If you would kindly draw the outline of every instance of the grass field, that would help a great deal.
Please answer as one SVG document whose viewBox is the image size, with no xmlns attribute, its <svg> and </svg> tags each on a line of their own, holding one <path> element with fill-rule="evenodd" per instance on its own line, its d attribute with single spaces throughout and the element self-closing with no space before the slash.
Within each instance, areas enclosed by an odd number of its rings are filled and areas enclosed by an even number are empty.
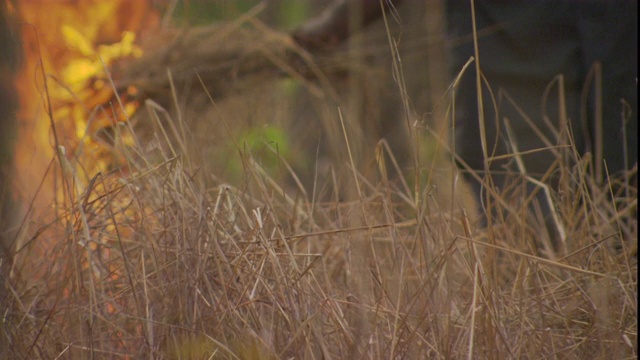
<svg viewBox="0 0 640 360">
<path fill-rule="evenodd" d="M 559 188 L 548 192 L 557 210 L 556 229 L 564 235 L 561 244 L 551 245 L 540 214 L 530 214 L 530 199 L 520 191 L 527 180 L 515 173 L 507 188 L 489 194 L 500 215 L 490 218 L 487 228 L 479 226 L 479 216 L 444 141 L 419 123 L 408 131 L 409 161 L 402 161 L 378 139 L 353 130 L 353 112 L 336 106 L 324 108 L 324 129 L 334 129 L 325 140 L 329 150 L 279 132 L 255 133 L 233 125 L 240 116 L 258 129 L 264 124 L 255 119 L 261 111 L 277 117 L 277 104 L 292 100 L 274 97 L 243 94 L 220 103 L 204 101 L 218 120 L 183 133 L 183 118 L 169 113 L 177 127 L 154 133 L 159 145 L 149 150 L 150 143 L 120 142 L 115 148 L 127 164 L 127 174 L 119 170 L 86 176 L 81 166 L 59 158 L 54 185 L 61 198 L 48 212 L 30 211 L 20 226 L 17 255 L 10 261 L 1 292 L 0 358 L 87 359 L 488 359 L 637 359 L 637 189 L 621 178 L 602 186 L 594 183 L 574 150 L 559 155 L 575 160 L 576 167 L 559 169 L 566 175 Z"/>
</svg>

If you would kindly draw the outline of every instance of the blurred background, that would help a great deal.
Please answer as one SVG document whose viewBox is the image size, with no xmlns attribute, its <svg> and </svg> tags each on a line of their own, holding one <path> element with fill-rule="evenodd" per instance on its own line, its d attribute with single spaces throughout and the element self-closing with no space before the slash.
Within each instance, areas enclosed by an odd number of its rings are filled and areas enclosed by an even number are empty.
<svg viewBox="0 0 640 360">
<path fill-rule="evenodd" d="M 405 3 L 385 21 L 378 21 L 330 51 L 337 58 L 344 58 L 342 71 L 326 72 L 326 82 L 281 76 L 245 80 L 239 88 L 214 97 L 212 103 L 199 86 L 179 86 L 152 100 L 159 102 L 173 123 L 180 123 L 182 142 L 188 144 L 186 157 L 201 169 L 201 175 L 214 182 L 242 183 L 246 176 L 240 154 L 249 154 L 286 189 L 295 189 L 294 172 L 309 193 L 316 188 L 316 198 L 339 199 L 350 190 L 349 157 L 339 115 L 341 111 L 354 163 L 365 178 L 376 179 L 379 175 L 381 140 L 387 141 L 404 177 L 410 172 L 422 174 L 409 176 L 410 182 L 439 174 L 426 166 L 445 155 L 432 134 L 447 140 L 445 114 L 448 103 L 446 90 L 449 82 L 442 0 L 430 0 Z M 154 116 L 125 100 L 124 110 L 111 95 L 104 71 L 120 61 L 167 46 L 168 33 L 178 33 L 184 29 L 232 24 L 248 14 L 284 38 L 307 20 L 318 16 L 329 4 L 324 1 L 271 0 L 267 1 L 153 1 L 117 2 L 93 0 L 84 2 L 64 1 L 55 3 L 47 13 L 42 13 L 38 2 L 4 2 L 3 21 L 14 20 L 12 31 L 3 33 L 2 41 L 10 51 L 3 52 L 3 87 L 8 90 L 14 82 L 20 98 L 18 109 L 13 91 L 3 91 L 3 136 L 13 141 L 3 141 L 4 189 L 14 186 L 9 197 L 22 204 L 2 217 L 23 217 L 28 208 L 48 208 L 55 197 L 51 184 L 41 180 L 56 171 L 53 156 L 56 144 L 82 163 L 81 180 L 86 184 L 96 173 L 113 171 L 122 166 L 122 156 L 117 154 L 111 129 L 114 121 L 119 123 L 127 116 L 118 114 L 115 121 L 110 113 L 128 113 L 139 141 L 150 159 L 160 160 L 165 154 Z M 219 43 L 232 45 L 239 42 L 233 34 Z M 55 140 L 48 114 L 52 110 L 57 132 Z M 401 72 L 394 74 L 393 53 L 401 65 Z M 389 165 L 389 178 L 396 179 L 401 175 Z M 46 89 L 42 80 L 41 62 L 49 81 Z M 444 164 L 444 177 L 451 178 L 452 167 Z M 91 58 L 96 50 L 106 64 Z M 12 162 L 10 143 L 17 145 Z M 16 69 L 20 69 L 17 80 L 12 79 Z M 123 31 L 128 31 L 135 36 L 125 37 Z"/>
</svg>

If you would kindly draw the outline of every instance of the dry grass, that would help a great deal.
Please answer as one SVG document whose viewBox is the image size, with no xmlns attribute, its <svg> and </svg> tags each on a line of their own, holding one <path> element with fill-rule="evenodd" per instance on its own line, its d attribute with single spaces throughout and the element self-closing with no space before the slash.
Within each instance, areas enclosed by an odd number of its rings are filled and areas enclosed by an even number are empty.
<svg viewBox="0 0 640 360">
<path fill-rule="evenodd" d="M 54 215 L 30 213 L 19 234 L 21 245 L 11 263 L 12 275 L 5 280 L 1 305 L 3 325 L 0 336 L 0 358 L 258 359 L 509 358 L 621 359 L 637 357 L 637 195 L 635 187 L 622 183 L 620 195 L 594 184 L 580 166 L 566 170 L 569 175 L 552 197 L 567 241 L 557 252 L 546 251 L 539 219 L 528 214 L 530 200 L 519 191 L 526 180 L 516 175 L 502 193 L 494 193 L 494 203 L 503 209 L 487 229 L 476 228 L 474 210 L 458 200 L 458 179 L 449 162 L 415 162 L 419 168 L 403 172 L 383 143 L 368 157 L 376 159 L 377 175 L 364 175 L 351 155 L 352 134 L 336 110 L 331 115 L 340 130 L 330 140 L 346 147 L 344 163 L 330 164 L 325 174 L 313 173 L 309 188 L 304 188 L 282 158 L 277 179 L 239 143 L 230 155 L 242 164 L 243 176 L 240 182 L 226 185 L 213 171 L 202 171 L 205 160 L 197 158 L 202 143 L 183 137 L 171 152 L 149 158 L 141 145 L 119 149 L 129 161 L 130 173 L 125 176 L 118 172 L 94 176 L 83 191 L 74 191 L 78 175 L 71 163 L 58 179 L 66 194 Z M 234 132 L 220 125 L 216 130 L 234 139 Z M 424 138 L 413 135 L 411 145 L 419 149 Z"/>
<path fill-rule="evenodd" d="M 138 163 L 132 175 L 122 179 L 117 173 L 98 177 L 86 193 L 69 199 L 70 206 L 49 225 L 25 230 L 21 235 L 30 240 L 14 260 L 14 277 L 6 281 L 3 300 L 3 358 L 169 358 L 174 359 L 243 358 L 624 358 L 637 356 L 637 286 L 635 248 L 637 229 L 634 216 L 637 195 L 615 202 L 585 177 L 579 177 L 557 205 L 568 238 L 563 254 L 554 259 L 537 257 L 538 228 L 523 215 L 522 198 L 502 196 L 501 202 L 513 204 L 507 217 L 496 221 L 490 231 L 470 228 L 464 211 L 440 211 L 431 186 L 422 188 L 418 197 L 384 180 L 371 184 L 354 172 L 358 186 L 354 200 L 316 202 L 303 190 L 286 192 L 247 154 L 242 155 L 247 178 L 242 188 L 216 183 L 178 157 L 155 164 Z"/>
</svg>

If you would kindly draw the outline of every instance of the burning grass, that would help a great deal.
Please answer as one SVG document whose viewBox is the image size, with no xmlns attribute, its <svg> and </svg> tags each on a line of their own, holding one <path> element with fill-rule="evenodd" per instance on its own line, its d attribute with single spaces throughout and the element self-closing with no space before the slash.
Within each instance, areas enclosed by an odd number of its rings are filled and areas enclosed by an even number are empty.
<svg viewBox="0 0 640 360">
<path fill-rule="evenodd" d="M 85 177 L 80 156 L 69 159 L 60 152 L 54 191 L 63 195 L 50 214 L 28 212 L 17 236 L 17 247 L 0 297 L 4 324 L 0 337 L 0 356 L 12 358 L 249 359 L 332 358 L 637 358 L 637 189 L 627 182 L 608 188 L 596 185 L 581 167 L 566 169 L 571 175 L 551 194 L 566 243 L 555 252 L 545 251 L 541 222 L 527 212 L 529 200 L 519 191 L 527 179 L 515 174 L 502 192 L 492 193 L 499 210 L 486 229 L 477 227 L 472 209 L 456 199 L 461 190 L 450 162 L 422 164 L 408 172 L 400 170 L 392 152 L 381 142 L 374 156 L 379 170 L 375 177 L 361 173 L 350 153 L 356 142 L 336 109 L 331 118 L 343 131 L 329 141 L 345 145 L 347 164 L 333 163 L 326 177 L 315 173 L 310 188 L 305 188 L 284 158 L 278 157 L 278 179 L 244 145 L 237 142 L 228 156 L 242 164 L 242 180 L 226 184 L 197 157 L 207 142 L 194 140 L 177 129 L 190 128 L 181 115 L 162 111 L 174 128 L 159 127 L 153 135 L 161 137 L 173 134 L 177 139 L 163 139 L 175 149 L 150 155 L 128 123 L 124 125 L 134 137 L 133 141 L 113 141 L 113 146 L 127 166 Z M 561 148 L 559 158 L 569 157 L 582 164 L 568 148 Z M 234 132 L 221 125 L 215 130 L 234 140 Z M 413 135 L 411 145 L 420 148 L 423 137 Z M 158 110 L 161 106 L 147 101 L 146 106 Z M 167 86 L 172 84 L 169 77 L 160 79 Z"/>
</svg>

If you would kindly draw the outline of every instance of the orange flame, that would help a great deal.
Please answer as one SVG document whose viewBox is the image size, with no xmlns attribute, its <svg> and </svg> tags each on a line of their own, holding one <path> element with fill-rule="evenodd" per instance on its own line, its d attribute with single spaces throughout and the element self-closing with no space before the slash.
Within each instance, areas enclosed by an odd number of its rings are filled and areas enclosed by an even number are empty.
<svg viewBox="0 0 640 360">
<path fill-rule="evenodd" d="M 83 177 L 74 181 L 86 181 L 100 171 L 106 171 L 118 162 L 117 156 L 97 140 L 93 135 L 97 130 L 127 119 L 136 109 L 137 103 L 125 102 L 123 107 L 113 100 L 114 96 L 107 72 L 108 67 L 116 61 L 130 57 L 139 57 L 143 52 L 136 44 L 136 38 L 144 31 L 157 27 L 159 17 L 147 1 L 109 0 L 31 0 L 20 3 L 17 9 L 9 7 L 23 21 L 22 34 L 24 53 L 24 68 L 17 78 L 16 87 L 20 96 L 18 139 L 15 151 L 16 179 L 16 195 L 19 201 L 26 203 L 37 193 L 35 205 L 47 209 L 58 194 L 48 186 L 38 191 L 41 184 L 50 185 L 52 176 L 49 169 L 54 159 L 56 141 L 53 135 L 57 133 L 57 142 L 65 156 L 74 164 L 79 164 Z"/>
<path fill-rule="evenodd" d="M 15 87 L 19 94 L 18 129 L 15 151 L 15 169 L 14 173 L 16 202 L 21 205 L 18 216 L 24 215 L 30 203 L 34 205 L 29 216 L 36 219 L 36 226 L 42 226 L 44 220 L 54 216 L 64 216 L 73 227 L 81 228 L 73 214 L 57 211 L 51 205 L 65 200 L 59 173 L 71 178 L 71 199 L 78 200 L 81 192 L 97 184 L 90 183 L 98 173 L 123 164 L 116 150 L 99 141 L 95 134 L 98 130 L 129 119 L 139 104 L 127 100 L 127 94 L 115 94 L 107 69 L 114 63 L 127 58 L 142 56 L 142 51 L 136 41 L 146 32 L 155 30 L 159 23 L 159 15 L 152 8 L 149 0 L 24 0 L 16 7 L 12 7 L 12 2 L 7 2 L 10 13 L 22 21 L 21 31 L 24 57 L 23 68 L 16 78 Z M 95 279 L 118 279 L 121 270 L 108 263 L 103 271 L 91 268 L 92 252 L 97 250 L 102 240 L 99 236 L 93 236 L 91 241 L 82 244 L 87 253 L 81 265 L 85 269 L 90 268 Z M 126 206 L 127 199 L 113 197 L 113 202 L 121 211 L 113 215 L 115 224 L 120 223 L 123 217 L 134 218 L 137 214 Z M 34 255 L 41 258 L 62 256 L 61 250 L 56 251 L 56 244 L 46 243 L 39 246 Z M 28 269 L 32 279 L 41 278 L 49 267 L 36 267 Z M 110 259 L 110 248 L 104 248 L 100 256 Z M 114 312 L 113 306 L 107 303 L 107 313 Z M 72 290 L 65 288 L 65 297 Z M 141 329 L 135 327 L 135 333 L 141 333 Z M 70 202 L 64 202 L 68 209 Z M 122 102 L 116 101 L 119 96 Z"/>
</svg>

